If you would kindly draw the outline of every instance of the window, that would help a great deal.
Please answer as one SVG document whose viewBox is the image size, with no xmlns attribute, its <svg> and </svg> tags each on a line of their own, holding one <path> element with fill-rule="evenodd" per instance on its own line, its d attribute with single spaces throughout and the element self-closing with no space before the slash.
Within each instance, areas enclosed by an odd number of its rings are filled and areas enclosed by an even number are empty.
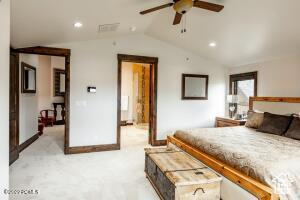
<svg viewBox="0 0 300 200">
<path fill-rule="evenodd" d="M 236 74 L 230 75 L 230 85 L 229 87 L 230 89 L 229 93 L 232 94 L 238 95 L 239 99 L 239 103 L 237 104 L 237 108 L 236 113 L 241 114 L 246 114 L 249 108 L 249 97 L 253 96 L 257 96 L 257 72 L 250 72 L 248 73 Z"/>
</svg>

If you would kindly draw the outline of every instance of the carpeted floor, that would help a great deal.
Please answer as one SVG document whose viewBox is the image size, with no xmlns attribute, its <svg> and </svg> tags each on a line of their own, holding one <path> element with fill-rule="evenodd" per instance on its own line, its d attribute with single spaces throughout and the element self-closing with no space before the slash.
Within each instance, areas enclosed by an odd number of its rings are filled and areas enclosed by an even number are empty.
<svg viewBox="0 0 300 200">
<path fill-rule="evenodd" d="M 44 135 L 21 153 L 19 158 L 10 168 L 10 189 L 31 189 L 40 191 L 38 195 L 10 195 L 10 199 L 27 200 L 31 199 L 46 200 L 158 200 L 158 197 L 148 181 L 145 177 L 144 170 L 144 153 L 143 148 L 147 146 L 147 131 L 135 128 L 132 126 L 122 127 L 122 147 L 120 151 L 116 151 L 71 155 L 63 155 L 63 125 L 50 128 L 46 128 Z"/>
</svg>

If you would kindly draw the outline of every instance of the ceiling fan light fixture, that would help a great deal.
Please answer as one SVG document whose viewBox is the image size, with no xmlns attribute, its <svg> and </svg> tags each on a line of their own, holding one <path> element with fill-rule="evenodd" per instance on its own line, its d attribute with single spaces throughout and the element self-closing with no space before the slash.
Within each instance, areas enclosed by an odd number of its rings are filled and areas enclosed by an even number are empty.
<svg viewBox="0 0 300 200">
<path fill-rule="evenodd" d="M 176 11 L 175 16 L 173 21 L 173 25 L 177 25 L 180 24 L 182 17 L 187 13 L 190 9 L 194 7 L 210 11 L 216 12 L 220 12 L 224 7 L 223 5 L 216 4 L 200 0 L 172 0 L 172 2 L 168 3 L 158 6 L 145 10 L 140 12 L 141 15 L 143 15 L 157 11 L 163 9 L 168 8 L 173 6 L 173 9 Z M 182 32 L 186 32 L 186 29 L 184 28 L 183 27 Z M 186 18 L 183 19 L 186 20 Z"/>
<path fill-rule="evenodd" d="M 179 0 L 181 1 L 177 1 L 173 6 L 174 9 L 177 13 L 184 14 L 190 10 L 193 6 L 193 0 Z"/>
</svg>

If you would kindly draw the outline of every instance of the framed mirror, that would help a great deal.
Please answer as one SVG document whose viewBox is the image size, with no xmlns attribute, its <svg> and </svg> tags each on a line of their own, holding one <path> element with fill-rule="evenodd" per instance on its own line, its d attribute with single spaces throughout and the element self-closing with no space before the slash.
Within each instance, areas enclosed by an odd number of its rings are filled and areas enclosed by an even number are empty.
<svg viewBox="0 0 300 200">
<path fill-rule="evenodd" d="M 21 62 L 21 85 L 22 93 L 36 93 L 36 68 L 30 65 L 23 62 Z"/>
<path fill-rule="evenodd" d="M 182 100 L 207 100 L 208 98 L 208 85 L 209 77 L 208 75 L 190 74 L 182 74 Z"/>
<path fill-rule="evenodd" d="M 54 96 L 64 96 L 65 94 L 65 70 L 59 69 L 54 69 Z"/>
</svg>

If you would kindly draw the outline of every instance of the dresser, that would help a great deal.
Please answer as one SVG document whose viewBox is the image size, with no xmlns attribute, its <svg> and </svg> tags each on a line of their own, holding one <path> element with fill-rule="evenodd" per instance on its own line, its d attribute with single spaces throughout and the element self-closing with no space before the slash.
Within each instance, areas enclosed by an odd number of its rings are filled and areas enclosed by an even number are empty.
<svg viewBox="0 0 300 200">
<path fill-rule="evenodd" d="M 226 127 L 237 126 L 241 126 L 245 125 L 246 121 L 247 120 L 237 120 L 225 117 L 216 117 L 215 123 L 215 127 Z"/>
</svg>

